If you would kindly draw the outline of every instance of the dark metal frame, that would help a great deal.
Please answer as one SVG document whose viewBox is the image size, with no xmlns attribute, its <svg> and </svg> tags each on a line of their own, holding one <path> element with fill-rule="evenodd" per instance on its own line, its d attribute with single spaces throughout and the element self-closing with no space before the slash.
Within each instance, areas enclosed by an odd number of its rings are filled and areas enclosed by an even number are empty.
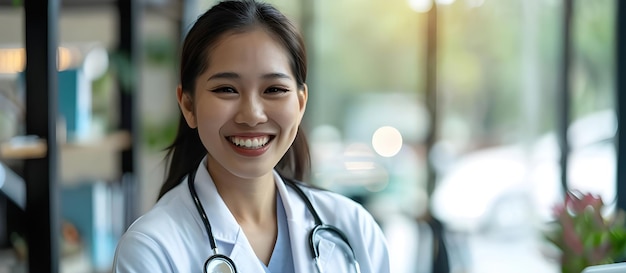
<svg viewBox="0 0 626 273">
<path fill-rule="evenodd" d="M 432 152 L 438 136 L 439 126 L 437 100 L 437 57 L 438 35 L 438 27 L 437 16 L 438 14 L 437 5 L 434 1 L 431 8 L 427 13 L 426 36 L 426 74 L 425 81 L 426 105 L 429 115 L 429 123 L 430 127 L 425 142 L 427 153 L 427 190 L 428 196 L 431 196 L 436 186 L 437 174 L 432 157 Z"/>
<path fill-rule="evenodd" d="M 138 70 L 136 66 L 138 57 L 137 39 L 139 38 L 138 27 L 139 6 L 138 1 L 130 0 L 119 0 L 116 2 L 119 15 L 119 23 L 118 28 L 119 38 L 118 51 L 128 58 L 132 80 L 125 84 L 119 84 L 118 87 L 120 91 L 120 108 L 121 112 L 120 121 L 120 129 L 129 132 L 131 136 L 131 142 L 129 148 L 123 151 L 121 155 L 121 163 L 122 179 L 121 184 L 124 190 L 125 210 L 125 220 L 124 224 L 126 228 L 136 219 L 138 210 L 135 196 L 138 194 L 137 187 L 136 165 L 137 144 L 140 139 L 136 124 L 137 120 L 134 109 L 138 109 L 135 105 L 138 88 L 139 76 Z"/>
<path fill-rule="evenodd" d="M 616 136 L 617 165 L 616 181 L 617 187 L 617 206 L 619 209 L 626 210 L 626 184 L 623 183 L 626 178 L 626 145 L 622 145 L 626 142 L 626 130 L 622 130 L 626 127 L 626 52 L 626 2 L 621 1 L 615 1 L 616 5 L 616 44 L 615 49 L 616 59 L 616 70 L 615 74 L 616 82 L 615 90 L 616 94 L 616 110 L 618 125 L 617 138 Z"/>
<path fill-rule="evenodd" d="M 561 42 L 562 50 L 560 84 L 561 89 L 557 96 L 558 111 L 557 116 L 557 138 L 560 149 L 560 171 L 561 185 L 564 192 L 568 190 L 568 160 L 570 149 L 567 134 L 570 122 L 570 106 L 571 102 L 570 93 L 570 75 L 572 31 L 573 0 L 563 0 L 563 19 L 562 24 L 563 34 Z"/>
<path fill-rule="evenodd" d="M 626 142 L 626 130 L 621 130 L 626 127 L 626 96 L 626 3 L 623 1 L 615 1 L 616 6 L 615 39 L 615 58 L 616 62 L 615 73 L 615 94 L 616 101 L 615 105 L 617 120 L 617 132 L 615 141 L 616 149 L 616 205 L 618 209 L 626 210 L 626 185 L 624 181 L 626 178 L 626 145 L 619 145 Z M 558 123 L 559 129 L 559 142 L 561 149 L 561 156 L 560 160 L 561 172 L 561 182 L 564 190 L 568 190 L 567 181 L 568 159 L 569 149 L 567 137 L 567 130 L 570 118 L 570 96 L 569 92 L 570 86 L 570 63 L 572 18 L 574 13 L 573 0 L 564 0 L 563 29 L 562 46 L 563 51 L 562 60 L 561 91 L 559 94 L 560 110 Z"/>
<path fill-rule="evenodd" d="M 60 233 L 57 183 L 58 177 L 57 171 L 58 157 L 56 132 L 57 112 L 57 76 L 56 57 L 58 45 L 57 36 L 57 20 L 59 12 L 59 0 L 37 1 L 31 1 L 24 2 L 26 63 L 25 74 L 26 100 L 26 134 L 35 135 L 46 140 L 48 148 L 46 157 L 26 160 L 24 166 L 24 176 L 27 190 L 26 217 L 26 238 L 28 242 L 29 272 L 46 272 L 55 273 L 59 271 L 59 245 L 58 238 Z"/>
</svg>

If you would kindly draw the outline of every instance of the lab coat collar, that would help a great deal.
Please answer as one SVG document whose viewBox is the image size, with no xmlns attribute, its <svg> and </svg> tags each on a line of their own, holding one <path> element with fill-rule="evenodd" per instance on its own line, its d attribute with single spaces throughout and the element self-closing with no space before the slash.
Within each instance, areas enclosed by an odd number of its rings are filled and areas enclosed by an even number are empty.
<svg viewBox="0 0 626 273">
<path fill-rule="evenodd" d="M 217 191 L 214 182 L 210 176 L 206 167 L 207 165 L 206 156 L 198 167 L 195 178 L 195 185 L 198 196 L 209 219 L 213 235 L 215 239 L 226 243 L 234 244 L 241 232 L 240 227 L 236 220 Z"/>
<path fill-rule="evenodd" d="M 307 207 L 304 200 L 296 193 L 294 189 L 286 185 L 279 175 L 275 171 L 275 181 L 277 181 L 277 188 L 282 197 L 288 219 L 288 223 L 290 232 L 291 246 L 294 263 L 294 268 L 300 273 L 316 273 L 314 255 L 311 248 L 310 241 L 310 235 L 316 224 L 312 213 Z M 328 267 L 327 262 L 333 260 L 336 248 L 334 242 L 323 238 L 319 238 L 318 246 L 320 262 L 324 268 Z M 316 206 L 315 198 L 310 195 L 305 187 L 299 186 L 303 189 L 307 198 L 311 203 L 314 209 Z"/>
<path fill-rule="evenodd" d="M 223 253 L 228 256 L 234 261 L 239 272 L 265 272 L 243 231 L 217 191 L 215 185 L 206 168 L 206 157 L 197 169 L 195 186 L 200 199 L 212 225 L 213 237 L 222 243 L 232 244 L 232 253 Z M 315 225 L 314 220 L 304 203 L 293 189 L 287 187 L 279 174 L 274 170 L 275 184 L 284 206 L 288 223 L 294 266 L 301 273 L 315 272 L 312 254 L 309 245 L 309 234 Z"/>
<path fill-rule="evenodd" d="M 309 243 L 309 235 L 315 224 L 314 219 L 303 201 L 293 188 L 287 186 L 275 170 L 275 176 L 276 186 L 283 202 L 288 222 L 291 245 L 291 249 L 293 257 L 294 267 L 299 273 L 311 273 L 315 272 L 313 254 L 311 251 Z M 314 200 L 308 197 L 314 205 Z"/>
<path fill-rule="evenodd" d="M 307 222 L 305 215 L 309 214 L 308 210 L 304 202 L 300 198 L 297 194 L 292 188 L 287 186 L 278 172 L 274 171 L 274 180 L 276 184 L 276 187 L 284 205 L 285 209 L 286 216 L 288 221 L 293 221 L 295 220 L 302 221 L 305 226 L 311 225 L 311 227 L 315 224 L 311 217 Z"/>
<path fill-rule="evenodd" d="M 211 222 L 213 235 L 215 239 L 228 243 L 235 243 L 240 235 L 240 227 L 236 220 L 217 191 L 214 183 L 206 167 L 206 156 L 198 167 L 195 179 L 195 186 L 202 204 Z M 310 229 L 314 227 L 314 221 L 312 217 L 305 217 L 305 215 L 311 215 L 303 202 L 294 190 L 286 186 L 281 176 L 274 169 L 274 180 L 284 206 L 287 219 L 291 228 L 293 222 L 297 222 L 301 228 Z"/>
</svg>

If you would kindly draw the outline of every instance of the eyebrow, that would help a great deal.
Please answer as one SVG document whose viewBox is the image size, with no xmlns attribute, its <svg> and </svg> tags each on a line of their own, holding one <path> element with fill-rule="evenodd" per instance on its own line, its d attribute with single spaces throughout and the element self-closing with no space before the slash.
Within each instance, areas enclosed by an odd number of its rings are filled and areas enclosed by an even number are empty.
<svg viewBox="0 0 626 273">
<path fill-rule="evenodd" d="M 282 73 L 270 73 L 262 76 L 262 78 L 267 79 L 292 79 L 289 75 Z"/>
<path fill-rule="evenodd" d="M 211 75 L 207 80 L 208 81 L 209 81 L 217 79 L 237 79 L 241 78 L 239 74 L 232 72 L 222 72 Z M 267 79 L 293 79 L 288 75 L 284 73 L 283 73 L 275 72 L 277 73 L 272 73 L 265 74 L 260 78 Z"/>
</svg>

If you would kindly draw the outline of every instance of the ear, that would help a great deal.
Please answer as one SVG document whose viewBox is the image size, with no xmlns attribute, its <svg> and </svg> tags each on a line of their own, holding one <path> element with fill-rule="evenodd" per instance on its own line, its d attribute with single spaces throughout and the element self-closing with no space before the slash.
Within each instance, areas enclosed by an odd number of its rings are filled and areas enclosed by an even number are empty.
<svg viewBox="0 0 626 273">
<path fill-rule="evenodd" d="M 300 110 L 300 120 L 302 119 L 305 112 L 307 102 L 308 98 L 308 86 L 305 84 L 303 84 L 303 88 L 300 90 L 298 90 L 298 98 Z"/>
<path fill-rule="evenodd" d="M 178 85 L 176 92 L 177 92 L 177 98 L 179 106 L 185 119 L 187 123 L 190 128 L 196 128 L 197 124 L 194 112 L 194 107 L 193 100 L 188 93 L 183 92 L 181 85 Z"/>
</svg>

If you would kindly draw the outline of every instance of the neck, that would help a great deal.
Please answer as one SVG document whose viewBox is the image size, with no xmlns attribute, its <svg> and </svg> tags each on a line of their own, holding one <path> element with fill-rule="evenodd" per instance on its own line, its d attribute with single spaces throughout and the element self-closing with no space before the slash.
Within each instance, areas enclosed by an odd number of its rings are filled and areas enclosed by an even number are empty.
<svg viewBox="0 0 626 273">
<path fill-rule="evenodd" d="M 210 174 L 215 184 L 217 190 L 224 202 L 240 225 L 262 225 L 275 223 L 276 215 L 276 196 L 277 192 L 274 180 L 273 171 L 267 174 L 259 177 L 251 178 L 244 178 L 238 177 L 220 168 L 213 169 L 209 168 Z"/>
</svg>

